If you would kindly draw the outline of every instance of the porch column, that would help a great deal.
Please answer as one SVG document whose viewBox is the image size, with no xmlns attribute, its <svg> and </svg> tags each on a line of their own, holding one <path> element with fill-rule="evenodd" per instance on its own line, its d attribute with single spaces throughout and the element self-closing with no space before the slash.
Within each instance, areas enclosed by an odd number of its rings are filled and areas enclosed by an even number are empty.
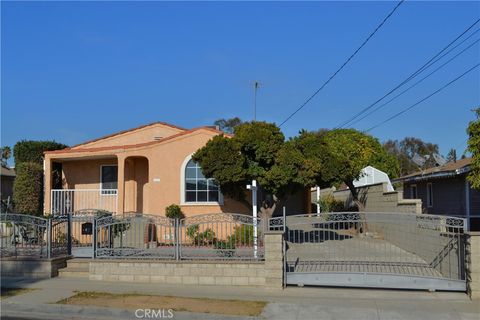
<svg viewBox="0 0 480 320">
<path fill-rule="evenodd" d="M 51 213 L 51 198 L 52 180 L 51 165 L 52 161 L 48 155 L 46 155 L 44 161 L 44 193 L 44 197 L 43 212 L 44 214 L 49 213 Z"/>
<path fill-rule="evenodd" d="M 117 183 L 118 187 L 117 192 L 117 214 L 123 214 L 124 212 L 125 187 L 125 158 L 122 154 L 122 156 L 118 155 L 117 158 L 117 169 L 118 167 L 117 178 L 118 182 Z"/>
</svg>

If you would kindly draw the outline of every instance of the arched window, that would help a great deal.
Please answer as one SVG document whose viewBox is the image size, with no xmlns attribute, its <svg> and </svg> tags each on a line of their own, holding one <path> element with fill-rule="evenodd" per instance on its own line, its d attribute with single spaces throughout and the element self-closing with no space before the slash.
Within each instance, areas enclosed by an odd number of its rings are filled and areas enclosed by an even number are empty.
<svg viewBox="0 0 480 320">
<path fill-rule="evenodd" d="M 200 167 L 197 163 L 192 160 L 189 160 L 185 168 L 185 202 L 195 203 L 196 202 L 220 202 L 220 198 L 221 196 L 219 187 L 215 180 L 211 178 L 207 178 L 204 176 Z"/>
</svg>

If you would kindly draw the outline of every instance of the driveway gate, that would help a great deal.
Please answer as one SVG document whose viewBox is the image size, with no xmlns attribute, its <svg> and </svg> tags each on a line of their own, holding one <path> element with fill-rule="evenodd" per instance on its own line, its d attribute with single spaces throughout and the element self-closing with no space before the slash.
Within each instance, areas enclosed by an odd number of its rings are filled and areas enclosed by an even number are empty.
<svg viewBox="0 0 480 320">
<path fill-rule="evenodd" d="M 418 289 L 464 291 L 466 287 L 464 258 L 465 252 L 464 231 L 466 227 L 466 220 L 462 218 L 421 214 L 393 213 L 325 213 L 319 214 L 287 216 L 284 222 L 285 240 L 286 284 L 362 287 Z"/>
</svg>

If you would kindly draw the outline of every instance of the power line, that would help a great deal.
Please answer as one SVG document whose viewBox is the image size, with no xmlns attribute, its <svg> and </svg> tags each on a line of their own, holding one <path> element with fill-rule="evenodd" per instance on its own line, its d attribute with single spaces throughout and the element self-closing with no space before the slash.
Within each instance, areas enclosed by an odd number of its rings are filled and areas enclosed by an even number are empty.
<svg viewBox="0 0 480 320">
<path fill-rule="evenodd" d="M 400 0 L 397 4 L 393 9 L 374 30 L 345 62 L 328 78 L 328 80 L 323 83 L 320 88 L 315 91 L 305 102 L 301 104 L 299 108 L 298 108 L 282 122 L 279 126 L 280 128 L 284 124 L 289 120 L 312 100 L 331 80 L 351 61 L 356 55 L 368 42 L 393 14 L 398 8 L 406 0 Z"/>
<path fill-rule="evenodd" d="M 374 113 L 381 109 L 385 106 L 393 101 L 408 91 L 422 82 L 441 69 L 452 61 L 472 47 L 480 41 L 480 38 L 479 38 L 454 56 L 438 67 L 433 71 L 412 85 L 395 96 L 383 104 L 375 108 L 366 114 L 350 123 L 349 125 L 352 126 L 357 123 Z M 480 30 L 479 28 L 477 31 Z"/>
<path fill-rule="evenodd" d="M 471 29 L 478 23 L 480 22 L 480 19 L 478 19 L 466 29 L 446 46 L 431 58 L 423 65 L 404 80 L 380 98 L 375 101 L 375 102 L 364 108 L 348 120 L 341 124 L 336 127 L 337 128 L 344 127 L 367 111 L 387 97 L 399 88 L 411 80 L 426 69 L 439 60 L 434 60 L 439 56 L 459 39 Z M 474 32 L 475 34 L 478 30 Z"/>
<path fill-rule="evenodd" d="M 413 108 L 431 97 L 440 92 L 472 71 L 479 66 L 480 66 L 480 63 L 478 63 L 472 67 L 459 76 L 449 82 L 443 86 L 422 99 L 405 109 L 397 113 L 376 125 L 372 127 L 365 131 L 365 132 L 369 132 L 378 127 L 384 124 L 405 113 Z"/>
</svg>

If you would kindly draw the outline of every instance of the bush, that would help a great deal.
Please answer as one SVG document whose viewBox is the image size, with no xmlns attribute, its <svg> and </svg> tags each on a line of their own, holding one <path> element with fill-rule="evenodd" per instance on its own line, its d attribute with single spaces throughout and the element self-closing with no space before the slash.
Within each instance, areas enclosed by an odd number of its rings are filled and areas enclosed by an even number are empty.
<svg viewBox="0 0 480 320">
<path fill-rule="evenodd" d="M 186 233 L 189 238 L 193 241 L 194 245 L 203 246 L 205 246 L 213 243 L 215 239 L 215 233 L 212 229 L 208 228 L 206 229 L 202 232 L 199 231 L 199 225 L 197 224 L 191 225 L 193 226 L 188 227 Z"/>
<path fill-rule="evenodd" d="M 347 211 L 344 202 L 335 199 L 333 195 L 330 194 L 325 196 L 321 197 L 320 202 L 320 208 L 321 212 L 340 212 Z"/>
<path fill-rule="evenodd" d="M 242 225 L 238 226 L 235 226 L 234 232 L 235 242 L 240 245 L 249 245 L 253 244 L 254 240 L 254 227 L 251 225 Z M 260 228 L 257 228 L 257 237 L 260 237 Z"/>
<path fill-rule="evenodd" d="M 41 215 L 43 210 L 43 168 L 40 164 L 28 162 L 16 165 L 16 177 L 14 181 L 13 192 L 15 207 L 15 211 L 21 213 L 37 215 Z"/>
<path fill-rule="evenodd" d="M 176 218 L 180 219 L 184 218 L 184 215 L 181 210 L 180 206 L 176 205 L 177 204 L 173 204 L 165 208 L 165 216 L 169 218 L 176 219 Z"/>
<path fill-rule="evenodd" d="M 69 146 L 53 141 L 39 141 L 23 140 L 16 143 L 13 150 L 15 164 L 17 167 L 20 163 L 31 162 L 36 163 L 42 165 L 44 156 L 44 151 L 49 151 L 63 149 Z"/>
</svg>

